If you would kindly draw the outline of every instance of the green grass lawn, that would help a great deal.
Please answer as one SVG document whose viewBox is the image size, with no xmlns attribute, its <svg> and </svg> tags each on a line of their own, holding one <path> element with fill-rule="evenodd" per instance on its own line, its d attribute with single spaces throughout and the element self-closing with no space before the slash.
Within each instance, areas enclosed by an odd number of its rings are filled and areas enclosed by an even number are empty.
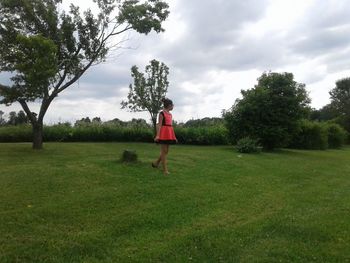
<svg viewBox="0 0 350 263">
<path fill-rule="evenodd" d="M 223 262 L 350 262 L 350 147 L 341 150 L 311 151 L 288 150 L 250 155 L 240 155 L 229 147 L 174 146 L 170 148 L 169 163 L 170 177 L 163 176 L 160 170 L 152 169 L 150 163 L 158 156 L 158 146 L 150 144 L 96 143 L 46 143 L 43 151 L 33 151 L 30 144 L 0 144 L 0 262 Z M 139 163 L 131 165 L 123 164 L 118 160 L 124 148 L 136 150 L 139 156 Z"/>
</svg>

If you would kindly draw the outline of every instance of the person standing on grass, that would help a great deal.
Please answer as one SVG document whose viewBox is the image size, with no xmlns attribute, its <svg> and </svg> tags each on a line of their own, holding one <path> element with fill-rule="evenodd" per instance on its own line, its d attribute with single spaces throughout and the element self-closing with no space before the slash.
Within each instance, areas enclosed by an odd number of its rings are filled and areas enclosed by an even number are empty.
<svg viewBox="0 0 350 263">
<path fill-rule="evenodd" d="M 156 136 L 154 140 L 155 142 L 160 144 L 161 148 L 160 149 L 160 155 L 156 162 L 152 162 L 152 167 L 158 168 L 160 163 L 162 163 L 162 166 L 164 175 L 168 175 L 169 173 L 167 166 L 167 155 L 169 151 L 169 145 L 177 143 L 177 141 L 172 124 L 172 115 L 170 112 L 174 107 L 173 103 L 170 99 L 164 98 L 162 100 L 164 107 L 162 111 L 159 114 L 157 126 L 157 132 Z"/>
</svg>

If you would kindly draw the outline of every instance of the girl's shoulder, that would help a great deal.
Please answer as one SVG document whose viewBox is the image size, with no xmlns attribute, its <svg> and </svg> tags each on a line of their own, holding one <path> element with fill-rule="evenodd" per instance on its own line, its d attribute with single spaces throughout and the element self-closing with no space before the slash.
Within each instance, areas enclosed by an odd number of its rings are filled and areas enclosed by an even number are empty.
<svg viewBox="0 0 350 263">
<path fill-rule="evenodd" d="M 163 111 L 160 112 L 160 114 L 167 115 L 171 115 L 171 113 L 163 110 Z"/>
</svg>

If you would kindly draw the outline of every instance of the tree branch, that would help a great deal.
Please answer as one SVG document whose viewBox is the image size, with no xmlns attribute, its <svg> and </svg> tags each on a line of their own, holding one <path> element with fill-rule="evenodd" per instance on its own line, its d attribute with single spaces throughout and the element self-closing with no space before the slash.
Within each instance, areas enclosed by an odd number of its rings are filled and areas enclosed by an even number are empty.
<svg viewBox="0 0 350 263">
<path fill-rule="evenodd" d="M 67 67 L 65 67 L 64 70 L 63 77 L 62 75 L 59 81 L 55 86 L 54 88 L 54 92 L 53 93 L 59 89 L 59 88 L 62 84 L 66 78 L 67 74 Z M 80 44 L 77 50 L 73 56 L 73 58 L 77 56 L 79 55 L 77 54 L 79 54 L 81 50 L 81 47 Z"/>
<path fill-rule="evenodd" d="M 36 118 L 31 111 L 28 106 L 25 100 L 23 99 L 21 99 L 17 101 L 21 104 L 21 105 L 23 109 L 26 113 L 28 117 L 32 124 L 33 125 L 37 123 L 37 119 Z"/>
<path fill-rule="evenodd" d="M 61 92 L 67 88 L 80 78 L 88 68 L 92 65 L 95 60 L 97 56 L 93 57 L 90 62 L 78 73 L 69 81 L 62 86 L 63 87 L 56 89 L 58 90 L 54 90 L 50 97 L 54 98 L 55 97 Z"/>
<path fill-rule="evenodd" d="M 94 63 L 105 43 L 110 37 L 121 33 L 131 29 L 132 28 L 131 26 L 127 26 L 126 28 L 118 32 L 114 33 L 113 34 L 113 31 L 116 27 L 112 30 L 112 33 L 108 34 L 105 38 L 103 38 L 98 49 L 96 50 L 95 55 L 83 69 L 78 73 L 69 81 L 66 83 L 60 88 L 57 88 L 60 86 L 56 85 L 57 89 L 54 90 L 50 97 L 54 97 L 67 88 L 80 78 L 89 67 Z M 100 37 L 101 38 L 104 34 L 102 33 Z M 63 81 L 59 83 L 62 84 Z M 122 42 L 121 40 L 120 44 Z"/>
<path fill-rule="evenodd" d="M 112 31 L 108 36 L 108 37 L 117 35 L 129 30 L 132 29 L 132 26 L 128 25 L 127 27 L 120 31 L 116 32 L 114 32 L 115 29 L 112 30 Z"/>
</svg>

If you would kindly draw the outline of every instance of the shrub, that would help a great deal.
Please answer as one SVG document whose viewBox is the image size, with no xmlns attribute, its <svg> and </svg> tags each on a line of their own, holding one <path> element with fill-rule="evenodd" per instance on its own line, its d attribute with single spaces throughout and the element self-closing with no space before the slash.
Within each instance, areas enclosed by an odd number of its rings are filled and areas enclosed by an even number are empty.
<svg viewBox="0 0 350 263">
<path fill-rule="evenodd" d="M 347 136 L 347 134 L 345 130 L 339 125 L 335 123 L 328 123 L 327 126 L 328 138 L 328 142 L 329 148 L 339 148 L 345 143 Z"/>
<path fill-rule="evenodd" d="M 291 144 L 288 146 L 292 148 L 305 149 L 309 149 L 324 150 L 328 148 L 328 134 L 327 125 L 326 123 L 307 121 L 309 120 L 304 120 L 300 122 L 298 131 L 293 138 Z"/>
<path fill-rule="evenodd" d="M 18 125 L 16 126 L 4 126 L 0 127 L 0 142 L 31 142 L 33 139 L 32 131 L 32 127 L 29 125 Z"/>
<path fill-rule="evenodd" d="M 74 127 L 64 124 L 59 124 L 51 126 L 44 126 L 43 135 L 44 133 L 44 141 L 71 142 L 105 142 L 109 141 L 126 142 L 153 142 L 154 135 L 151 128 L 137 127 L 123 127 L 119 125 L 110 124 L 99 124 L 89 123 L 91 124 L 78 125 Z M 226 128 L 222 126 L 217 127 L 185 128 L 177 127 L 174 129 L 179 142 L 184 144 L 205 145 L 224 145 L 228 144 L 228 132 Z M 15 142 L 32 141 L 32 129 L 30 125 L 23 126 L 12 126 L 0 127 L 0 142 Z"/>
<path fill-rule="evenodd" d="M 175 127 L 175 133 L 179 143 L 183 144 L 204 145 L 224 145 L 228 144 L 228 130 L 224 127 L 217 127 L 185 128 Z"/>
<path fill-rule="evenodd" d="M 64 124 L 56 124 L 58 125 L 48 126 L 44 126 L 43 133 L 43 140 L 46 141 L 54 141 L 59 142 L 66 141 L 70 141 L 73 133 L 73 129 L 71 126 Z"/>
<path fill-rule="evenodd" d="M 259 150 L 258 144 L 258 140 L 250 138 L 251 137 L 246 137 L 239 140 L 238 141 L 236 147 L 235 147 L 238 152 L 243 153 L 251 153 L 258 152 Z"/>
<path fill-rule="evenodd" d="M 231 140 L 234 144 L 240 139 L 246 137 L 259 138 L 259 141 L 264 148 L 270 150 L 287 146 L 298 127 L 298 122 L 307 115 L 309 100 L 304 84 L 296 82 L 292 73 L 277 73 L 271 72 L 262 74 L 254 88 L 241 91 L 242 99 L 237 99 L 233 106 L 228 111 L 224 111 L 224 116 Z"/>
<path fill-rule="evenodd" d="M 127 141 L 142 142 L 153 142 L 153 134 L 151 129 L 143 128 L 135 128 L 123 127 L 111 125 L 89 125 L 87 126 L 78 126 L 73 129 L 72 134 L 70 140 L 75 141 L 122 141 L 129 142 Z"/>
</svg>

